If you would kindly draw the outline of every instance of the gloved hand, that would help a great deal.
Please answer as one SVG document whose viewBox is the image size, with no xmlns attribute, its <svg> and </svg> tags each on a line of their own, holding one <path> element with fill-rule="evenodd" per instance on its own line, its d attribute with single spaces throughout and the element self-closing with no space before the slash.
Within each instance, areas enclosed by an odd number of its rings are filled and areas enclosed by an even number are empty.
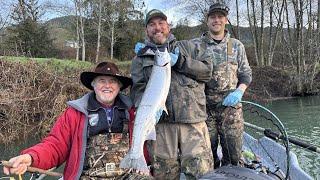
<svg viewBox="0 0 320 180">
<path fill-rule="evenodd" d="M 163 112 L 163 109 L 162 108 L 158 110 L 155 115 L 156 122 L 158 123 L 160 119 Z"/>
<path fill-rule="evenodd" d="M 174 51 L 174 53 L 169 53 L 171 58 L 171 63 L 170 61 L 172 67 L 173 66 L 176 64 L 176 63 L 178 59 L 180 52 L 179 47 L 176 47 Z"/>
<path fill-rule="evenodd" d="M 141 49 L 145 47 L 145 44 L 143 43 L 137 42 L 135 46 L 135 47 L 134 51 L 137 55 L 138 53 Z"/>
<path fill-rule="evenodd" d="M 222 105 L 227 106 L 234 106 L 238 103 L 240 102 L 244 92 L 242 90 L 238 89 L 236 89 L 236 90 L 228 95 L 224 100 L 222 104 Z"/>
</svg>

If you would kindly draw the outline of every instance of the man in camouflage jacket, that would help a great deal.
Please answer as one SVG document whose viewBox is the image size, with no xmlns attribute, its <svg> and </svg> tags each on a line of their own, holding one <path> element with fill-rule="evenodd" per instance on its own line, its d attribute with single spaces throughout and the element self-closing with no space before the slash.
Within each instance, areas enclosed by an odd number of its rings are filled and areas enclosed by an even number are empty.
<svg viewBox="0 0 320 180">
<path fill-rule="evenodd" d="M 212 56 L 213 70 L 212 79 L 206 83 L 206 87 L 205 91 L 207 100 L 207 109 L 209 117 L 207 122 L 211 139 L 211 144 L 216 167 L 220 167 L 220 161 L 217 155 L 217 148 L 220 140 L 223 156 L 222 161 L 222 165 L 230 164 L 237 165 L 241 155 L 243 127 L 243 123 L 242 106 L 240 102 L 244 92 L 252 80 L 252 72 L 248 62 L 244 46 L 239 40 L 230 37 L 230 35 L 225 28 L 225 24 L 227 23 L 227 17 L 229 9 L 224 3 L 216 3 L 211 5 L 207 16 L 207 24 L 209 31 L 205 33 L 199 38 L 192 40 L 196 44 L 201 43 L 202 51 L 210 52 Z"/>
<path fill-rule="evenodd" d="M 211 79 L 212 69 L 212 65 L 211 58 L 205 53 L 195 55 L 194 50 L 196 47 L 188 41 L 177 42 L 174 36 L 170 32 L 170 28 L 165 15 L 161 11 L 153 9 L 146 15 L 146 40 L 143 47 L 136 47 L 137 56 L 132 60 L 131 75 L 133 81 L 133 85 L 131 91 L 131 97 L 136 107 L 139 107 L 140 102 L 151 74 L 152 68 L 155 62 L 154 59 L 156 49 L 163 51 L 166 47 L 170 53 L 172 69 L 171 70 L 171 82 L 168 96 L 166 102 L 166 107 L 169 114 L 163 113 L 159 122 L 156 126 L 157 140 L 152 143 L 151 153 L 153 169 L 153 173 L 156 179 L 179 179 L 181 170 L 188 179 L 192 179 L 197 178 L 212 169 L 213 164 L 210 146 L 210 140 L 207 127 L 205 122 L 207 118 L 205 92 L 204 94 L 205 82 Z"/>
</svg>

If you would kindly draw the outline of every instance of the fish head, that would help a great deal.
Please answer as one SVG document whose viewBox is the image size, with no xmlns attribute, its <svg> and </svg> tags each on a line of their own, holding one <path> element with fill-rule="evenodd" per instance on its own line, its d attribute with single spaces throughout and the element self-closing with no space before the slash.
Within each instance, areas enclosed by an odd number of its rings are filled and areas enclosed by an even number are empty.
<svg viewBox="0 0 320 180">
<path fill-rule="evenodd" d="M 171 58 L 169 53 L 168 52 L 166 47 L 164 52 L 162 52 L 157 49 L 155 55 L 155 64 L 158 66 L 163 66 L 170 65 Z"/>
</svg>

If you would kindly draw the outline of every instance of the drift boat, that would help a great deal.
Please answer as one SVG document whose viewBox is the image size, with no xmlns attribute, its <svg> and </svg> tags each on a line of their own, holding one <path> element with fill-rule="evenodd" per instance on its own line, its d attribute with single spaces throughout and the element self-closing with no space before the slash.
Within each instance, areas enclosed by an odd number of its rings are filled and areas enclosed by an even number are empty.
<svg viewBox="0 0 320 180">
<path fill-rule="evenodd" d="M 247 101 L 242 101 L 245 121 L 245 132 L 243 136 L 243 148 L 242 157 L 240 162 L 240 166 L 224 166 L 214 170 L 201 177 L 202 180 L 212 179 L 245 180 L 278 180 L 282 179 L 299 180 L 312 180 L 313 178 L 300 168 L 296 155 L 291 151 L 289 142 L 309 150 L 319 153 L 320 149 L 301 140 L 293 138 L 288 136 L 282 123 L 276 115 L 266 108 L 258 104 Z M 247 122 L 247 120 L 261 125 L 260 126 Z M 267 128 L 259 127 L 262 125 Z M 217 152 L 222 156 L 221 153 Z"/>
</svg>

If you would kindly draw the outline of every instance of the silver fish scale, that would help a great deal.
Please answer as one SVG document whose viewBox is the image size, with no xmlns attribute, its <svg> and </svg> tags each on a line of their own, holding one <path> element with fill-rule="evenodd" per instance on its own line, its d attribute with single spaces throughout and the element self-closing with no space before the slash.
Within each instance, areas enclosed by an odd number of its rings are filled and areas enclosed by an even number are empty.
<svg viewBox="0 0 320 180">
<path fill-rule="evenodd" d="M 155 126 L 157 122 L 155 118 L 156 112 L 162 109 L 166 109 L 165 104 L 168 94 L 170 86 L 171 80 L 171 68 L 170 61 L 171 59 L 169 54 L 166 49 L 165 52 L 161 52 L 157 51 L 155 57 L 155 64 L 152 69 L 151 75 L 148 82 L 141 101 L 136 114 L 134 126 L 132 144 L 131 148 L 129 152 L 120 163 L 120 168 L 131 168 L 143 171 L 148 171 L 148 168 L 145 159 L 144 160 L 143 148 L 145 140 L 150 139 L 150 138 L 155 140 Z"/>
</svg>

